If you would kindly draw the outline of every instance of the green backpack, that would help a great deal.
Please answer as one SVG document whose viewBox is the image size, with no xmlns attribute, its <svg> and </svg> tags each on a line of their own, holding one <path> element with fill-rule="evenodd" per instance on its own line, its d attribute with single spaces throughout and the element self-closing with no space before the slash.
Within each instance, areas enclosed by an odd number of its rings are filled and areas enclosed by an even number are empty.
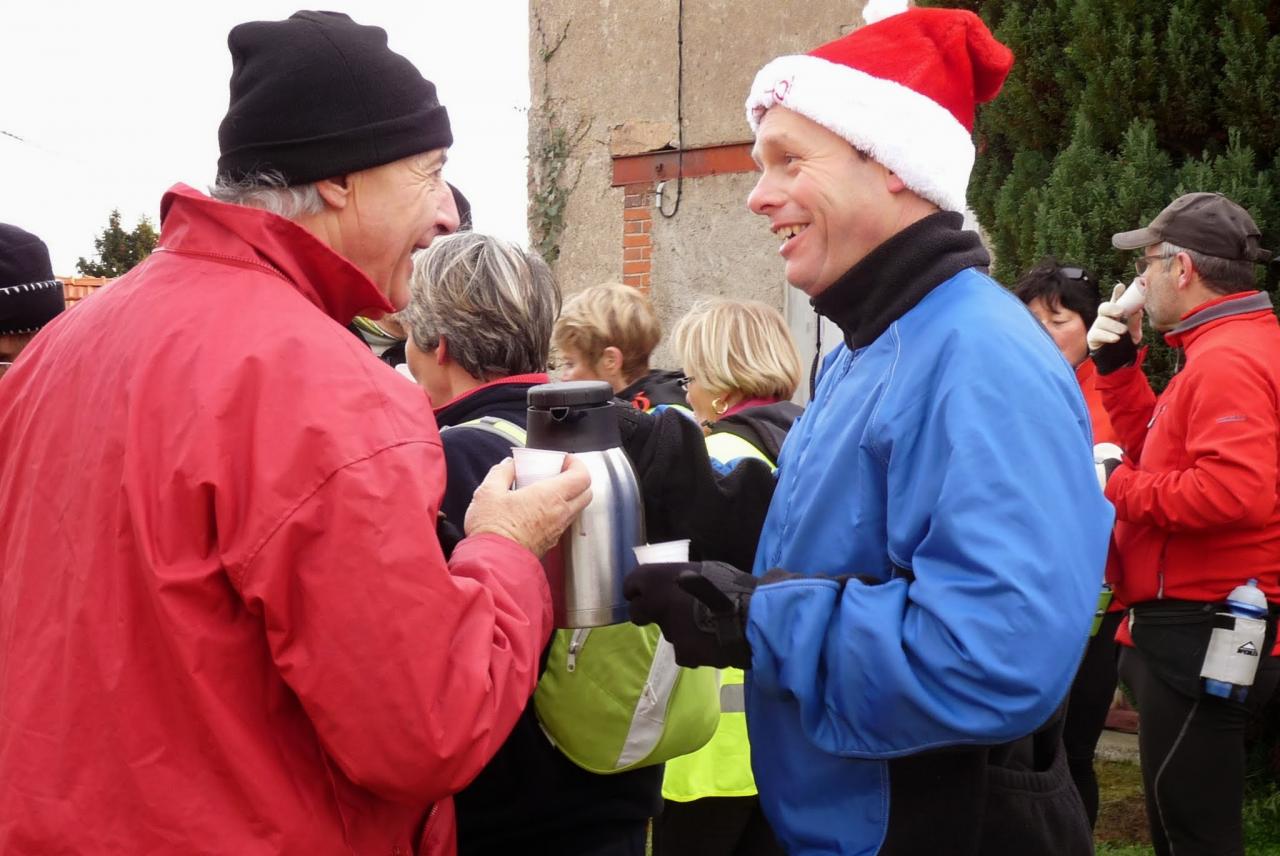
<svg viewBox="0 0 1280 856">
<path fill-rule="evenodd" d="M 673 647 L 663 638 L 657 625 L 639 626 L 627 623 L 605 627 L 555 630 L 545 669 L 532 697 L 539 725 L 554 745 L 575 764 L 593 773 L 610 774 L 652 765 L 701 749 L 713 736 L 719 723 L 719 674 L 715 668 L 684 668 L 676 665 Z M 498 434 L 516 445 L 525 445 L 525 431 L 508 420 L 486 417 L 459 425 Z"/>
<path fill-rule="evenodd" d="M 719 675 L 713 668 L 688 669 L 676 665 L 673 647 L 663 638 L 656 624 L 640 627 L 629 623 L 604 627 L 556 631 L 546 667 L 534 693 L 535 712 L 546 735 L 571 761 L 592 772 L 606 774 L 657 764 L 699 749 L 713 737 L 719 721 Z"/>
</svg>

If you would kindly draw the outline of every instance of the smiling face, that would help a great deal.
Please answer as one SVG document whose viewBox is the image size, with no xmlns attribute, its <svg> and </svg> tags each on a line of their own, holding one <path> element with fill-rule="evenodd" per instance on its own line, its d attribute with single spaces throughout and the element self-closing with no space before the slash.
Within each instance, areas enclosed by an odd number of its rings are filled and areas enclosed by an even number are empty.
<svg viewBox="0 0 1280 856">
<path fill-rule="evenodd" d="M 1087 332 L 1083 319 L 1077 312 L 1066 308 L 1059 303 L 1051 304 L 1040 296 L 1027 303 L 1028 308 L 1049 333 L 1060 350 L 1072 367 L 1080 365 L 1088 355 Z"/>
<path fill-rule="evenodd" d="M 442 174 L 448 150 L 438 149 L 346 176 L 346 202 L 338 213 L 338 229 L 342 240 L 335 248 L 366 274 L 398 310 L 407 305 L 409 297 L 408 285 L 414 250 L 426 248 L 439 235 L 450 234 L 458 229 L 458 216 L 451 191 Z"/>
<path fill-rule="evenodd" d="M 761 119 L 752 154 L 762 172 L 747 202 L 751 212 L 768 217 L 771 230 L 783 241 L 779 251 L 786 263 L 785 272 L 788 283 L 814 298 L 898 230 L 900 223 L 895 187 L 902 185 L 887 168 L 856 151 L 847 141 L 826 128 L 786 108 L 773 107 Z"/>
</svg>

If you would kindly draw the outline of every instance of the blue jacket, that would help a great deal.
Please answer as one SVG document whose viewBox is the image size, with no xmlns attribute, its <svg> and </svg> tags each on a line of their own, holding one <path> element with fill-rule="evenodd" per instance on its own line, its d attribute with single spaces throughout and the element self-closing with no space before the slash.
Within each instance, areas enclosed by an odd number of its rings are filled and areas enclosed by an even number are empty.
<svg viewBox="0 0 1280 856">
<path fill-rule="evenodd" d="M 754 653 L 746 702 L 755 773 L 764 810 L 792 854 L 874 854 L 881 848 L 888 816 L 888 759 L 946 746 L 1002 743 L 1030 733 L 1051 717 L 1068 689 L 1087 639 L 1105 560 L 1113 512 L 1099 491 L 1092 461 L 1089 417 L 1077 382 L 1058 350 L 1017 300 L 972 267 L 948 278 L 864 348 L 839 347 L 826 361 L 815 397 L 784 443 L 775 491 L 756 553 L 756 576 L 776 567 L 807 577 L 759 587 L 751 601 L 747 632 Z M 855 574 L 878 583 L 831 578 Z"/>
</svg>

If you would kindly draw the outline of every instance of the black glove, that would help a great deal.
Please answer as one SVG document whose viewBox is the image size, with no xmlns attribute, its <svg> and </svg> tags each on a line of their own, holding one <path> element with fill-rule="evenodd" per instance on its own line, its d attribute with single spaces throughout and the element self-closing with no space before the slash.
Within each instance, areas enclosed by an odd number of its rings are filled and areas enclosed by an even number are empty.
<svg viewBox="0 0 1280 856">
<path fill-rule="evenodd" d="M 750 668 L 751 654 L 745 631 L 750 598 L 758 582 L 755 577 L 720 562 L 642 564 L 624 580 L 624 593 L 628 601 L 631 621 L 639 626 L 657 622 L 665 638 L 674 646 L 677 664 L 688 667 L 705 666 Z"/>
<path fill-rule="evenodd" d="M 1138 347 L 1127 334 L 1115 342 L 1104 345 L 1097 349 L 1089 352 L 1099 375 L 1107 375 L 1121 368 L 1131 365 L 1137 360 Z"/>
</svg>

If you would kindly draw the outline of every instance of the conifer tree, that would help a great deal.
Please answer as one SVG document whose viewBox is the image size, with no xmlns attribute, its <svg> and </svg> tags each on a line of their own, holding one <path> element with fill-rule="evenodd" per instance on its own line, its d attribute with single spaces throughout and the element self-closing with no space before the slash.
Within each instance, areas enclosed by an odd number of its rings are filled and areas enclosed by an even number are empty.
<svg viewBox="0 0 1280 856">
<path fill-rule="evenodd" d="M 80 256 L 76 266 L 79 273 L 88 276 L 113 277 L 121 276 L 148 256 L 157 244 L 159 236 L 148 217 L 143 216 L 132 230 L 125 230 L 121 224 L 121 213 L 116 209 L 110 213 L 107 226 L 94 241 L 97 259 L 93 261 Z"/>
</svg>

